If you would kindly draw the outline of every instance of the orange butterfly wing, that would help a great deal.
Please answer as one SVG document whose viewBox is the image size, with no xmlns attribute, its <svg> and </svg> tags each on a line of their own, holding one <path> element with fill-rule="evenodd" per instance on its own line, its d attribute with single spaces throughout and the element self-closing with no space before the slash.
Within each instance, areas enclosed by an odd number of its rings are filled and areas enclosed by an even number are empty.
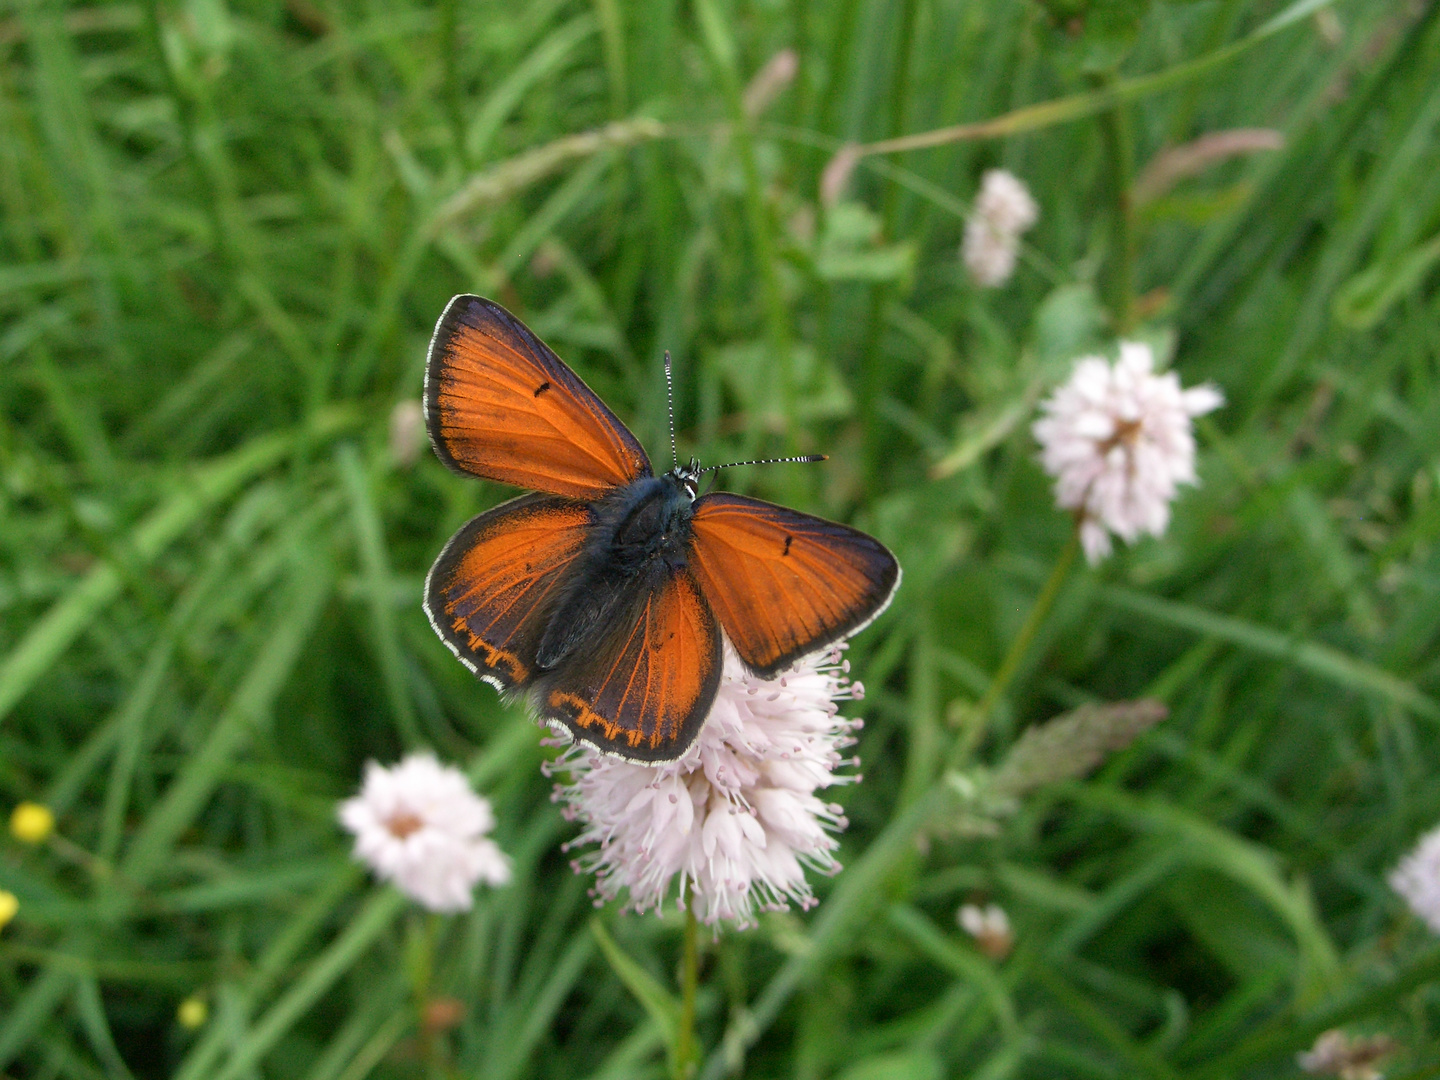
<svg viewBox="0 0 1440 1080">
<path fill-rule="evenodd" d="M 539 674 L 535 658 L 553 601 L 558 598 L 567 570 L 581 551 L 590 527 L 590 514 L 585 505 L 560 497 L 528 494 L 474 517 L 447 543 L 426 580 L 425 609 L 436 632 L 459 659 L 477 675 L 503 691 L 529 686 Z"/>
<path fill-rule="evenodd" d="M 525 326 L 498 304 L 470 294 L 453 297 L 437 324 L 428 355 L 424 399 L 428 431 L 439 458 L 456 471 L 553 494 L 591 500 L 614 487 L 651 474 L 649 461 L 637 440 L 576 374 Z"/>
<path fill-rule="evenodd" d="M 721 642 L 718 624 L 688 567 L 660 565 L 637 582 L 612 631 L 601 640 L 594 655 L 574 657 L 536 683 L 534 702 L 543 719 L 566 728 L 578 740 L 633 761 L 654 762 L 676 760 L 693 741 L 712 706 L 721 673 Z"/>
<path fill-rule="evenodd" d="M 875 539 L 855 529 L 775 505 L 729 493 L 712 493 L 695 501 L 690 566 L 727 635 L 746 666 L 763 677 L 771 677 L 797 659 L 856 632 L 885 609 L 900 581 L 900 569 L 892 554 Z"/>
</svg>

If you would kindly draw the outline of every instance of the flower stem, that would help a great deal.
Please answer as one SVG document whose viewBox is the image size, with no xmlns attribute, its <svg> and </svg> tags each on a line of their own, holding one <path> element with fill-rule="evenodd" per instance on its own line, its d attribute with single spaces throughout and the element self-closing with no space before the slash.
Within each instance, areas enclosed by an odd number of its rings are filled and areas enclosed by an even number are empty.
<svg viewBox="0 0 1440 1080">
<path fill-rule="evenodd" d="M 1079 550 L 1079 532 L 1077 527 L 1059 556 L 1050 575 L 981 699 L 962 719 L 962 729 L 952 754 L 952 765 L 959 765 L 971 754 L 982 736 L 990 714 L 1011 683 L 1051 608 L 1065 580 Z"/>
<path fill-rule="evenodd" d="M 1112 204 L 1112 250 L 1109 269 L 1109 301 L 1116 331 L 1122 336 L 1133 330 L 1134 318 L 1135 268 L 1135 220 L 1130 188 L 1133 165 L 1132 139 L 1124 104 L 1117 103 L 1099 116 L 1100 127 L 1109 160 Z"/>
<path fill-rule="evenodd" d="M 682 995 L 681 1010 L 675 1057 L 676 1080 L 687 1080 L 693 1074 L 698 1063 L 694 1033 L 698 979 L 698 925 L 692 899 L 686 908 L 683 942 L 682 977 Z"/>
</svg>

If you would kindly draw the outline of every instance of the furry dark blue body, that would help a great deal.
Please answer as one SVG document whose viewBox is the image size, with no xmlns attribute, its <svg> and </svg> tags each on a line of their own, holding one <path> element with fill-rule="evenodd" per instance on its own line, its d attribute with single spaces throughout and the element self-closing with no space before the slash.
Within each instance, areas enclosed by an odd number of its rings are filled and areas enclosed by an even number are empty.
<svg viewBox="0 0 1440 1080">
<path fill-rule="evenodd" d="M 539 668 L 552 668 L 584 643 L 601 624 L 611 625 L 611 614 L 631 615 L 628 609 L 643 602 L 668 575 L 686 566 L 692 534 L 693 488 L 676 472 L 657 477 L 645 476 L 622 487 L 590 506 L 594 527 L 563 594 L 551 610 L 536 658 Z"/>
</svg>

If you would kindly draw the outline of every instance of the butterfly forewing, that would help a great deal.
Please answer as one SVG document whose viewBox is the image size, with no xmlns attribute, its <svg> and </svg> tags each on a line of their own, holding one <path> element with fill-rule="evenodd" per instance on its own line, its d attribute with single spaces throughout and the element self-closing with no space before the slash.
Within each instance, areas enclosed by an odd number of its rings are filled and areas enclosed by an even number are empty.
<svg viewBox="0 0 1440 1080">
<path fill-rule="evenodd" d="M 505 691 L 528 686 L 538 674 L 535 657 L 554 599 L 564 586 L 565 574 L 581 551 L 590 527 L 590 513 L 585 505 L 562 497 L 530 494 L 510 501 L 472 519 L 452 538 L 432 568 L 426 584 L 426 610 L 435 629 L 455 654 L 479 676 Z"/>
<path fill-rule="evenodd" d="M 856 632 L 885 609 L 899 582 L 900 569 L 892 554 L 880 542 L 857 530 L 779 506 L 729 493 L 712 493 L 695 501 L 690 561 L 700 586 L 739 656 L 752 671 L 769 678 L 800 657 Z"/>
<path fill-rule="evenodd" d="M 580 740 L 633 761 L 654 762 L 674 760 L 693 742 L 713 702 L 721 671 L 720 629 L 689 568 L 659 564 L 636 581 L 626 602 L 619 606 L 612 628 L 587 654 L 577 656 L 537 682 L 534 700 L 543 718 L 561 724 Z"/>
<path fill-rule="evenodd" d="M 427 427 L 439 458 L 458 471 L 538 491 L 587 500 L 650 473 L 649 461 L 637 440 L 575 373 L 517 319 L 493 302 L 468 294 L 453 298 L 436 326 L 427 361 L 425 400 Z"/>
</svg>

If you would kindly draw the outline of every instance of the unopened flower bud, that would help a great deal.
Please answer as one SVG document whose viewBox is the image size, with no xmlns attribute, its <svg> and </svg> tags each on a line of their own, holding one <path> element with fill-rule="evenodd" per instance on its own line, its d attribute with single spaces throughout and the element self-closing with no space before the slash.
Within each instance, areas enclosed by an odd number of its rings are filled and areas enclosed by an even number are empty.
<svg viewBox="0 0 1440 1080">
<path fill-rule="evenodd" d="M 391 411 L 389 425 L 389 450 L 392 461 L 399 467 L 409 468 L 418 461 L 425 447 L 426 437 L 423 410 L 419 401 L 407 399 L 396 404 Z"/>
<path fill-rule="evenodd" d="M 37 845 L 47 840 L 54 830 L 55 821 L 53 813 L 46 805 L 27 801 L 17 805 L 12 812 L 10 819 L 10 830 L 13 836 L 22 843 Z"/>
<path fill-rule="evenodd" d="M 1011 952 L 1014 942 L 1014 935 L 1005 911 L 996 904 L 992 903 L 983 908 L 973 904 L 962 905 L 957 914 L 957 922 L 975 941 L 978 948 L 987 956 L 996 961 L 1003 960 Z"/>
<path fill-rule="evenodd" d="M 190 1030 L 194 1030 L 203 1026 L 208 1018 L 208 1007 L 204 999 L 198 995 L 192 995 L 181 1002 L 177 1009 L 176 1016 L 178 1023 L 183 1027 Z"/>
</svg>

